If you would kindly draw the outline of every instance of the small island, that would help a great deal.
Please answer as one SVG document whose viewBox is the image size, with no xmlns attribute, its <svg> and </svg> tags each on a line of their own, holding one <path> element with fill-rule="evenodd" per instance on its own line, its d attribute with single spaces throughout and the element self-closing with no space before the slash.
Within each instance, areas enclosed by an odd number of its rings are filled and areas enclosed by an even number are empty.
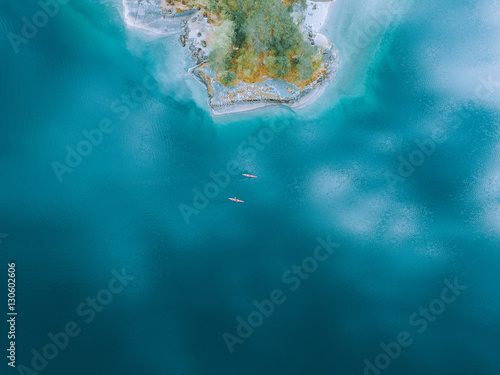
<svg viewBox="0 0 500 375">
<path fill-rule="evenodd" d="M 327 37 L 319 33 L 328 16 L 331 2 L 302 0 L 123 0 L 126 24 L 163 35 L 180 33 L 180 43 L 190 51 L 194 64 L 190 71 L 207 89 L 210 105 L 217 112 L 227 112 L 255 107 L 273 103 L 296 105 L 302 104 L 319 92 L 321 86 L 334 77 L 337 63 L 337 55 Z"/>
</svg>

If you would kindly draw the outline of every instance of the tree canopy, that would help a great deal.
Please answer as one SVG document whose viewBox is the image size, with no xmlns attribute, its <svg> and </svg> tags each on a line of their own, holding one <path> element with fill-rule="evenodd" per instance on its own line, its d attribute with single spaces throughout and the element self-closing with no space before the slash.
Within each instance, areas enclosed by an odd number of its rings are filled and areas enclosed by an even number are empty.
<svg viewBox="0 0 500 375">
<path fill-rule="evenodd" d="M 209 64 L 220 76 L 226 82 L 230 84 L 237 76 L 249 77 L 258 74 L 280 78 L 292 75 L 298 80 L 308 80 L 314 73 L 314 61 L 317 61 L 318 49 L 309 43 L 300 32 L 299 26 L 295 21 L 292 13 L 305 10 L 305 0 L 289 0 L 285 3 L 280 0 L 208 0 L 207 9 L 218 15 L 222 21 L 214 30 L 212 36 L 211 52 L 209 56 Z M 228 71 L 236 73 L 228 75 Z"/>
</svg>

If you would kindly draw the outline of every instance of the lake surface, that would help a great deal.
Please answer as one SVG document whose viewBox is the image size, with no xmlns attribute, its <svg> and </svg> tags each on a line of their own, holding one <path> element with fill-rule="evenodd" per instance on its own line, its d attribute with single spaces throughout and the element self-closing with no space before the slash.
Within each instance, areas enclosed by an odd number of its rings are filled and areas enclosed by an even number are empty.
<svg viewBox="0 0 500 375">
<path fill-rule="evenodd" d="M 204 88 L 186 73 L 191 64 L 176 35 L 161 38 L 124 27 L 120 2 L 74 1 L 58 8 L 36 35 L 13 47 L 7 33 L 22 34 L 23 16 L 30 20 L 41 8 L 36 2 L 1 3 L 0 136 L 0 223 L 2 268 L 16 262 L 17 306 L 16 368 L 5 373 L 28 373 L 19 366 L 44 368 L 38 373 L 55 375 L 164 374 L 317 374 L 498 374 L 500 370 L 499 274 L 500 198 L 499 128 L 500 124 L 499 5 L 484 1 L 393 2 L 337 0 L 325 32 L 339 49 L 342 63 L 336 78 L 313 104 L 299 109 L 277 106 L 225 116 L 211 116 Z M 72 321 L 78 327 L 53 355 L 50 336 L 65 330 Z M 329 236 L 335 247 L 316 247 Z M 43 360 L 36 356 L 44 350 L 53 359 Z M 258 179 L 244 178 L 240 173 L 256 174 Z M 229 197 L 241 198 L 245 203 L 230 202 Z M 211 173 L 219 175 L 216 185 Z"/>
</svg>

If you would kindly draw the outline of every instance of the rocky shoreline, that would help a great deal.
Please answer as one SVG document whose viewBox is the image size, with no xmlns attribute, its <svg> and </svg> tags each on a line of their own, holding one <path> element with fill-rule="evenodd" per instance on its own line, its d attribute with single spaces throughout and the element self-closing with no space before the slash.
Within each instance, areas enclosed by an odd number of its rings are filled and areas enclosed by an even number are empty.
<svg viewBox="0 0 500 375">
<path fill-rule="evenodd" d="M 335 51 L 330 51 L 328 68 L 313 81 L 304 87 L 299 87 L 286 81 L 277 79 L 268 79 L 263 82 L 251 83 L 244 83 L 230 87 L 227 87 L 215 79 L 215 75 L 211 69 L 203 62 L 199 65 L 191 69 L 190 73 L 196 77 L 206 88 L 209 96 L 209 103 L 216 111 L 235 104 L 249 104 L 256 103 L 279 104 L 296 104 L 308 95 L 312 93 L 320 86 L 330 81 L 334 78 L 336 69 L 333 68 L 337 60 L 337 56 Z"/>
</svg>

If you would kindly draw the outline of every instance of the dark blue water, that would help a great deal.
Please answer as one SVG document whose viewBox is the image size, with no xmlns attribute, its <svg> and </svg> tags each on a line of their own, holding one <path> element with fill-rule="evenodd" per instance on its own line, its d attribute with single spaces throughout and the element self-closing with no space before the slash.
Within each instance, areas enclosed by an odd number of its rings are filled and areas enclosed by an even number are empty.
<svg viewBox="0 0 500 375">
<path fill-rule="evenodd" d="M 16 262 L 17 306 L 16 369 L 8 367 L 4 356 L 1 373 L 37 374 L 316 374 L 500 374 L 499 275 L 500 198 L 499 127 L 499 6 L 485 1 L 400 2 L 392 18 L 366 37 L 365 26 L 388 14 L 386 5 L 369 2 L 337 0 L 326 32 L 338 47 L 343 61 L 336 79 L 316 102 L 302 109 L 270 107 L 246 113 L 215 117 L 210 114 L 203 87 L 186 74 L 189 64 L 176 36 L 157 38 L 126 28 L 120 15 L 121 3 L 75 2 L 65 5 L 15 53 L 7 33 L 20 34 L 24 16 L 30 19 L 41 7 L 33 2 L 1 3 L 0 122 L 0 200 L 1 266 L 7 274 L 7 262 Z M 254 313 L 257 325 L 247 339 L 236 336 L 240 316 L 245 322 L 256 307 L 253 301 L 269 300 L 274 289 L 283 292 L 269 317 Z M 207 208 L 202 200 L 193 206 L 196 189 L 203 192 L 212 180 L 210 171 L 230 178 L 214 191 Z M 320 237 L 341 245 L 325 260 L 310 264 Z M 85 155 L 68 166 L 66 156 L 103 125 L 92 147 L 79 146 Z M 75 337 L 62 338 L 55 355 L 49 336 L 65 330 L 73 321 Z M 237 162 L 238 175 L 227 174 L 227 162 Z M 121 285 L 113 271 L 130 275 Z M 225 331 L 235 340 L 228 346 L 223 338 Z M 235 196 L 246 202 L 239 205 L 226 199 Z M 258 174 L 258 179 L 243 178 L 240 173 Z M 305 268 L 293 276 L 293 265 Z M 466 288 L 449 287 L 456 282 Z"/>
</svg>

